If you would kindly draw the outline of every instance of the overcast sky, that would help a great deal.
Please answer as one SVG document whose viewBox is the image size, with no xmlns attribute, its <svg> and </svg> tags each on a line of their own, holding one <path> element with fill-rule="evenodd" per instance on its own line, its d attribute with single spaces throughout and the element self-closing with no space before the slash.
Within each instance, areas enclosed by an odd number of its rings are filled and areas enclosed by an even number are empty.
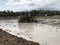
<svg viewBox="0 0 60 45">
<path fill-rule="evenodd" d="M 41 9 L 48 10 L 46 9 L 51 10 L 60 10 L 60 0 L 0 0 L 0 11 L 7 10 L 20 11 L 22 11 L 32 10 L 36 9 L 34 10 Z"/>
</svg>

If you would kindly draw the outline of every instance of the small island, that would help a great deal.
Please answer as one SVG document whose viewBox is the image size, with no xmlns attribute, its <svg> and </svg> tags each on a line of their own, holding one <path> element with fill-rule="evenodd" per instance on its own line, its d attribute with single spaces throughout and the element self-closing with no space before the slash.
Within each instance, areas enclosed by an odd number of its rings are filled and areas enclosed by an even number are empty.
<svg viewBox="0 0 60 45">
<path fill-rule="evenodd" d="M 35 16 L 33 15 L 27 14 L 29 15 L 23 15 L 19 16 L 18 20 L 19 18 L 18 22 L 21 23 L 19 22 L 27 23 L 38 22 Z"/>
</svg>

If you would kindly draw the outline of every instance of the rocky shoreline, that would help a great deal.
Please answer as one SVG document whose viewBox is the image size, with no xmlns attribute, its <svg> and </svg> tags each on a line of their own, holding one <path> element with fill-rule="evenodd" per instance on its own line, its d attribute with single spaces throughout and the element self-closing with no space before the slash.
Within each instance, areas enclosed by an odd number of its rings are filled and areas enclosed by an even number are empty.
<svg viewBox="0 0 60 45">
<path fill-rule="evenodd" d="M 18 37 L 10 34 L 6 32 L 1 29 L 0 30 L 0 45 L 41 45 L 37 42 L 29 41 L 21 37 Z"/>
</svg>

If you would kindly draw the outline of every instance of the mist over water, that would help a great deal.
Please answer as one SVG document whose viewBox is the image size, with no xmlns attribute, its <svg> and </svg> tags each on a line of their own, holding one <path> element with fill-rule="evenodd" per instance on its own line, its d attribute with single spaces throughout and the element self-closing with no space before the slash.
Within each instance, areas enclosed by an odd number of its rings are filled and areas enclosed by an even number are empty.
<svg viewBox="0 0 60 45">
<path fill-rule="evenodd" d="M 33 41 L 38 42 L 42 45 L 60 45 L 60 29 L 59 24 L 60 26 L 59 22 L 60 24 L 60 19 L 51 19 L 53 20 L 49 19 L 44 19 L 38 23 L 18 23 L 18 20 L 16 19 L 5 19 L 7 20 L 4 19 L 2 20 L 0 20 L 0 28 L 1 28 L 5 31 L 11 34 L 16 36 L 25 38 L 25 39 Z M 58 23 L 57 25 L 55 24 Z M 55 26 L 54 27 L 54 25 L 55 25 Z"/>
</svg>

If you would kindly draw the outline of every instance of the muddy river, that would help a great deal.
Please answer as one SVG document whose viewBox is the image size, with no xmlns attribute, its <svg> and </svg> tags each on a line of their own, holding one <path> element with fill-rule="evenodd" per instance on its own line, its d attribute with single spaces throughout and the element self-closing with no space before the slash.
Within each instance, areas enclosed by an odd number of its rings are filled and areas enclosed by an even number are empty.
<svg viewBox="0 0 60 45">
<path fill-rule="evenodd" d="M 11 34 L 16 36 L 26 38 L 24 39 L 30 40 L 36 42 L 38 42 L 42 45 L 60 45 L 60 19 L 39 19 L 39 22 L 37 23 L 18 23 L 18 20 L 16 19 L 0 19 L 0 28 L 1 28 L 5 31 Z"/>
</svg>

